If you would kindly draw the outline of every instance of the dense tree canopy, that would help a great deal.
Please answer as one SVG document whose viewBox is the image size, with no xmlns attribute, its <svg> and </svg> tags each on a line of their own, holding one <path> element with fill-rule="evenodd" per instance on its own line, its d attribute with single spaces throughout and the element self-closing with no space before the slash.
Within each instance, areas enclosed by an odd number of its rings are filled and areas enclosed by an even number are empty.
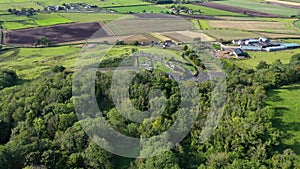
<svg viewBox="0 0 300 169">
<path fill-rule="evenodd" d="M 300 78 L 300 54 L 293 56 L 289 64 L 283 64 L 279 60 L 272 64 L 260 63 L 256 70 L 244 70 L 234 65 L 229 61 L 223 61 L 227 76 L 227 102 L 225 106 L 224 115 L 216 131 L 206 143 L 199 143 L 199 136 L 205 119 L 210 109 L 211 91 L 211 84 L 207 81 L 199 84 L 200 104 L 199 116 L 192 130 L 184 140 L 169 151 L 161 155 L 145 159 L 130 159 L 114 155 L 102 149 L 85 134 L 77 118 L 74 108 L 72 94 L 72 74 L 57 67 L 56 71 L 51 71 L 45 76 L 29 82 L 17 83 L 19 79 L 13 71 L 0 71 L 0 136 L 0 168 L 20 168 L 36 166 L 47 168 L 159 168 L 226 168 L 230 169 L 237 168 L 300 168 L 295 153 L 289 149 L 279 149 L 284 133 L 278 129 L 273 127 L 272 119 L 275 109 L 265 104 L 267 98 L 266 91 L 273 88 L 277 88 L 283 85 L 299 82 Z M 112 76 L 111 72 L 97 74 L 96 85 L 96 91 L 97 99 L 107 121 L 117 130 L 127 135 L 137 137 L 150 137 L 167 130 L 177 118 L 181 98 L 180 91 L 177 83 L 161 72 L 143 71 L 136 75 L 130 85 L 130 98 L 135 108 L 139 110 L 149 110 L 153 102 L 160 101 L 159 97 L 151 99 L 147 97 L 150 91 L 154 89 L 160 89 L 164 94 L 167 100 L 167 105 L 161 116 L 155 120 L 140 124 L 130 121 L 122 116 L 114 106 L 110 90 Z M 195 55 L 190 58 L 196 60 Z"/>
</svg>

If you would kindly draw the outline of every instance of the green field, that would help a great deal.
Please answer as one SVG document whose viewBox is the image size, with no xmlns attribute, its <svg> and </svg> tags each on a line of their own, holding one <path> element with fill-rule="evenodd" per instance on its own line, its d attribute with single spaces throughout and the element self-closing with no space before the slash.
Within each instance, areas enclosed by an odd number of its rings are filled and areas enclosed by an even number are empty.
<svg viewBox="0 0 300 169">
<path fill-rule="evenodd" d="M 29 0 L 24 1 L 20 0 L 21 1 L 15 0 L 1 0 L 0 5 L 0 10 L 2 11 L 6 11 L 11 8 L 12 9 L 17 9 L 19 10 L 23 8 L 33 8 L 37 10 L 38 9 L 42 10 L 43 8 L 44 10 L 44 7 L 40 5 L 39 5 L 36 3 L 32 2 Z M 17 2 L 19 3 L 14 3 Z"/>
<path fill-rule="evenodd" d="M 18 9 L 22 8 L 22 5 L 27 8 L 34 7 L 36 10 L 36 7 L 47 6 L 56 5 L 60 5 L 63 3 L 80 3 L 84 2 L 90 5 L 97 5 L 102 7 L 113 6 L 133 5 L 144 4 L 149 4 L 149 3 L 141 1 L 142 0 L 107 0 L 103 1 L 97 0 L 83 0 L 85 1 L 79 0 L 63 0 L 65 1 L 57 0 L 35 0 L 32 2 L 31 0 L 1 0 L 0 7 L 0 9 L 8 9 L 7 7 L 11 8 L 15 8 L 18 7 Z M 40 5 L 40 6 L 35 3 L 33 2 L 38 2 Z M 19 2 L 17 3 L 18 5 L 17 6 L 13 4 L 17 4 L 14 2 Z M 44 8 L 40 8 L 38 9 L 42 9 Z"/>
<path fill-rule="evenodd" d="M 248 37 L 255 38 L 261 36 L 254 33 L 245 31 L 235 30 L 228 30 L 216 29 L 214 30 L 206 30 L 203 32 L 214 38 L 220 40 L 226 41 L 230 41 L 234 39 L 235 39 L 250 38 Z"/>
<path fill-rule="evenodd" d="M 294 23 L 294 24 L 296 27 L 300 29 L 300 20 L 299 20 Z"/>
<path fill-rule="evenodd" d="M 272 52 L 247 52 L 250 56 L 251 57 L 250 59 L 242 60 L 234 60 L 235 63 L 240 66 L 244 68 L 249 68 L 247 69 L 255 68 L 260 62 L 261 61 L 265 61 L 269 64 L 271 64 L 275 62 L 275 60 L 279 59 L 285 64 L 289 63 L 291 58 L 294 54 L 300 53 L 300 49 L 296 49 L 294 50 L 288 50 Z"/>
<path fill-rule="evenodd" d="M 227 11 L 220 10 L 206 7 L 190 4 L 184 4 L 186 5 L 182 5 L 194 10 L 200 10 L 202 14 L 202 15 L 215 16 L 247 16 L 242 14 L 236 13 L 235 13 Z"/>
<path fill-rule="evenodd" d="M 144 9 L 146 13 L 159 13 L 169 11 L 169 10 L 161 6 L 153 5 L 142 5 L 140 6 L 136 6 L 120 7 L 116 7 L 110 8 L 108 9 L 113 10 L 120 13 L 131 13 L 129 12 L 138 13 L 143 13 Z"/>
<path fill-rule="evenodd" d="M 286 86 L 279 89 L 277 89 L 273 90 L 268 93 L 269 99 L 268 104 L 269 104 L 275 108 L 275 110 L 274 125 L 285 132 L 285 133 L 289 135 L 283 142 L 284 142 L 284 144 L 292 148 L 299 157 L 300 155 L 300 107 L 299 103 L 300 97 L 300 84 L 293 84 L 295 85 Z"/>
<path fill-rule="evenodd" d="M 70 23 L 73 22 L 73 21 L 59 15 L 60 14 L 54 13 L 48 13 L 50 14 L 43 13 L 39 13 L 36 15 L 34 15 L 29 18 L 33 19 L 39 26 L 46 26 L 58 24 Z"/>
<path fill-rule="evenodd" d="M 223 1 L 215 1 L 215 3 L 238 7 L 250 9 L 262 12 L 273 14 L 288 16 L 295 15 L 299 14 L 299 9 L 287 8 L 288 7 L 277 6 L 265 3 L 262 3 L 250 1 L 231 0 L 227 0 Z"/>
<path fill-rule="evenodd" d="M 75 61 L 78 56 L 78 52 L 82 49 L 75 46 L 64 46 L 62 47 L 36 48 L 19 48 L 13 49 L 0 53 L 0 68 L 8 69 L 16 71 L 18 75 L 23 79 L 32 79 L 39 76 L 44 72 L 49 70 L 53 66 L 58 65 L 62 65 L 68 68 L 74 67 Z"/>
<path fill-rule="evenodd" d="M 125 16 L 127 15 L 119 14 L 101 13 L 61 13 L 58 15 L 60 15 L 66 18 L 67 19 L 71 20 L 75 22 L 94 22 L 103 21 L 105 22 L 115 20 Z"/>
</svg>

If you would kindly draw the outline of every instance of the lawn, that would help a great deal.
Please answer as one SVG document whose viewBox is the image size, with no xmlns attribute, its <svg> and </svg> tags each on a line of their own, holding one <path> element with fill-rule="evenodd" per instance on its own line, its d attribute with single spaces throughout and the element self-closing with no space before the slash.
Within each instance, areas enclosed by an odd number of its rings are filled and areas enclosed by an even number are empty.
<svg viewBox="0 0 300 169">
<path fill-rule="evenodd" d="M 275 108 L 275 116 L 273 122 L 275 126 L 284 131 L 284 133 L 288 134 L 288 137 L 283 140 L 283 143 L 293 149 L 298 156 L 299 158 L 300 156 L 300 107 L 299 103 L 300 97 L 300 84 L 295 84 L 293 85 L 285 86 L 279 89 L 277 89 L 273 90 L 268 93 L 269 99 L 268 104 L 269 104 Z"/>
<path fill-rule="evenodd" d="M 232 0 L 227 0 L 223 1 L 215 1 L 215 3 L 217 3 L 232 6 L 249 9 L 267 13 L 281 15 L 287 16 L 296 15 L 299 13 L 299 9 L 288 8 L 288 7 L 277 6 L 269 4 L 250 1 Z"/>
<path fill-rule="evenodd" d="M 39 76 L 44 72 L 49 70 L 53 66 L 58 65 L 62 65 L 68 68 L 72 68 L 73 67 L 81 49 L 82 48 L 76 48 L 76 46 L 64 46 L 60 47 L 38 48 L 17 48 L 6 51 L 0 53 L 0 68 L 15 70 L 19 76 L 23 79 L 31 79 L 35 78 Z"/>
<path fill-rule="evenodd" d="M 151 13 L 159 13 L 169 11 L 169 10 L 161 6 L 153 5 L 142 5 L 140 6 L 136 6 L 120 7 L 116 7 L 110 8 L 108 9 L 113 10 L 120 13 L 132 13 L 130 12 L 137 13 L 144 13 L 142 12 Z"/>
<path fill-rule="evenodd" d="M 293 50 L 288 50 L 272 52 L 247 52 L 251 57 L 250 59 L 242 60 L 236 60 L 232 61 L 234 62 L 238 65 L 244 68 L 249 68 L 247 69 L 255 68 L 260 62 L 261 61 L 265 61 L 269 64 L 275 63 L 273 62 L 278 59 L 279 59 L 283 62 L 282 63 L 286 64 L 290 62 L 291 56 L 292 56 L 297 53 L 300 53 L 300 49 L 297 49 Z"/>
</svg>

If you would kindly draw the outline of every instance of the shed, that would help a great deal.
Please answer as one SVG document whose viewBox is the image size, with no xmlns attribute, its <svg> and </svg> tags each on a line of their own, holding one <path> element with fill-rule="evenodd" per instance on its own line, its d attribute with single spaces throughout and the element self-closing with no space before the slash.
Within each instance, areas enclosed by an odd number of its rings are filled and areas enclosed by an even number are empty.
<svg viewBox="0 0 300 169">
<path fill-rule="evenodd" d="M 247 55 L 241 48 L 238 48 L 234 49 L 234 55 L 238 58 L 243 58 L 247 57 Z"/>
</svg>

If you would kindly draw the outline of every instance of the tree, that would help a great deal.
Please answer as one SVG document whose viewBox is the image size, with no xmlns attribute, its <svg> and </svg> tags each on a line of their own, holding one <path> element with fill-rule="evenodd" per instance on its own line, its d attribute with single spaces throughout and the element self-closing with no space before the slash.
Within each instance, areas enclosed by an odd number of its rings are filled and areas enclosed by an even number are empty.
<svg viewBox="0 0 300 169">
<path fill-rule="evenodd" d="M 37 46 L 50 46 L 51 44 L 51 40 L 45 37 L 41 37 L 40 39 L 37 39 L 34 45 Z"/>
</svg>

